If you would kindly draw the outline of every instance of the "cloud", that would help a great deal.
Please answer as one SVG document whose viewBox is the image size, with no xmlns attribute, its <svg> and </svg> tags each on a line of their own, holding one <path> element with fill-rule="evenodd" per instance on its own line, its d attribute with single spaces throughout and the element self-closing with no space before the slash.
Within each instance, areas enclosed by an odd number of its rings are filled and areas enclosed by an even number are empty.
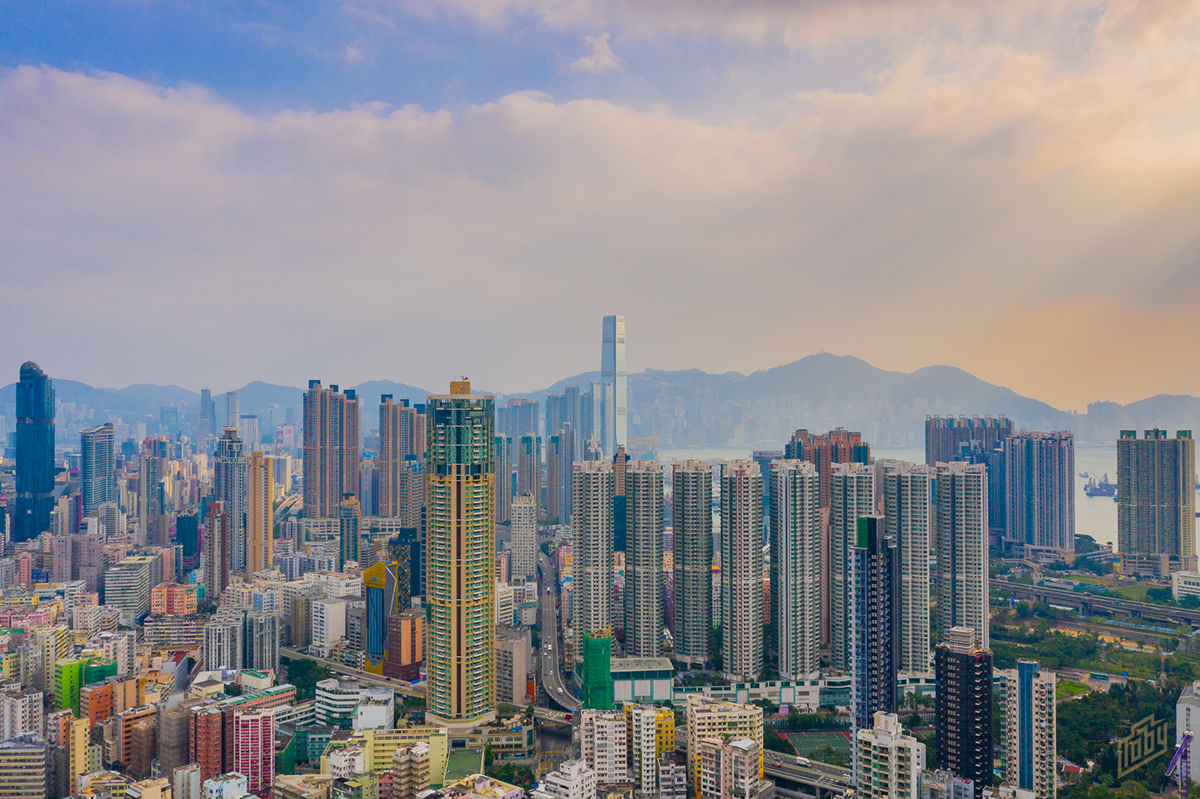
<svg viewBox="0 0 1200 799">
<path fill-rule="evenodd" d="M 595 36 L 585 36 L 584 39 L 587 45 L 591 47 L 591 53 L 581 57 L 571 64 L 571 71 L 598 72 L 620 68 L 622 61 L 612 49 L 609 40 L 610 34 L 606 32 Z"/>
<path fill-rule="evenodd" d="M 993 35 L 975 44 L 944 36 L 910 41 L 862 91 L 795 91 L 766 119 L 703 123 L 660 105 L 634 107 L 603 99 L 558 100 L 524 91 L 453 111 L 369 104 L 321 114 L 300 110 L 254 116 L 195 86 L 165 88 L 119 75 L 24 67 L 0 74 L 0 336 L 5 374 L 30 357 L 55 373 L 106 385 L 133 382 L 234 385 L 255 378 L 298 384 L 310 376 L 347 384 L 384 376 L 435 387 L 461 372 L 498 391 L 525 390 L 595 366 L 601 314 L 621 312 L 628 318 L 631 367 L 753 370 L 819 351 L 848 352 L 895 370 L 945 362 L 1066 407 L 1101 398 L 1129 400 L 1161 391 L 1200 393 L 1200 375 L 1178 367 L 1200 356 L 1190 323 L 1200 292 L 1200 140 L 1200 69 L 1196 4 L 1112 5 L 1078 27 L 1080 40 L 1068 55 Z"/>
</svg>

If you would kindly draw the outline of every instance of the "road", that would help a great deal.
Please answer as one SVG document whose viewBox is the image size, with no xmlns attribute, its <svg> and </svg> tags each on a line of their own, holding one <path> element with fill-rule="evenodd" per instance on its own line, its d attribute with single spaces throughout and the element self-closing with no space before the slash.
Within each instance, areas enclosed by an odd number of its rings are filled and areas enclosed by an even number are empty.
<svg viewBox="0 0 1200 799">
<path fill-rule="evenodd" d="M 392 688 L 398 693 L 404 696 L 424 699 L 426 696 L 425 685 L 415 686 L 404 680 L 398 680 L 364 672 L 356 669 L 296 650 L 280 646 L 280 656 L 292 659 L 305 659 L 317 662 L 335 672 L 352 676 L 363 682 Z"/>
<path fill-rule="evenodd" d="M 841 795 L 851 784 L 851 770 L 812 760 L 808 766 L 798 765 L 795 757 L 767 750 L 764 754 L 764 774 L 773 779 L 783 779 L 811 788 L 818 796 Z"/>
<path fill-rule="evenodd" d="M 1110 612 L 1120 612 L 1165 622 L 1173 627 L 1185 623 L 1196 627 L 1200 622 L 1200 609 L 1187 609 L 1094 594 L 1044 586 L 1032 586 L 992 577 L 990 584 L 991 590 L 1008 590 L 1018 598 L 1031 598 L 1043 600 L 1053 604 L 1069 605 L 1078 608 L 1085 606 L 1090 612 L 1098 609 Z"/>
<path fill-rule="evenodd" d="M 547 695 L 554 703 L 572 710 L 578 710 L 582 703 L 573 693 L 570 685 L 562 679 L 559 620 L 555 600 L 557 585 L 556 573 L 550 558 L 539 550 L 539 626 L 542 648 L 538 655 L 542 683 Z"/>
</svg>

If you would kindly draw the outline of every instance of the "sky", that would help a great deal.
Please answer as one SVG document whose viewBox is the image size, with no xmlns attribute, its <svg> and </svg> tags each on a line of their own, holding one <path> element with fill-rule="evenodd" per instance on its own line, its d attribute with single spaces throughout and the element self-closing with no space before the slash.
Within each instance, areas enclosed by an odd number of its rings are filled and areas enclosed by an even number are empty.
<svg viewBox="0 0 1200 799">
<path fill-rule="evenodd" d="M 529 391 L 598 366 L 602 315 L 626 316 L 629 368 L 754 372 L 819 352 L 853 355 L 900 372 L 945 363 L 1065 409 L 1167 393 L 1200 393 L 1200 0 L 1078 0 L 963 3 L 959 0 L 414 0 L 0 2 L 0 373 L 15 379 L 21 361 L 36 360 L 52 375 L 110 387 L 139 382 L 232 388 L 254 379 L 299 386 L 310 377 L 347 385 L 384 378 L 435 388 L 461 374 L 501 392 Z"/>
</svg>

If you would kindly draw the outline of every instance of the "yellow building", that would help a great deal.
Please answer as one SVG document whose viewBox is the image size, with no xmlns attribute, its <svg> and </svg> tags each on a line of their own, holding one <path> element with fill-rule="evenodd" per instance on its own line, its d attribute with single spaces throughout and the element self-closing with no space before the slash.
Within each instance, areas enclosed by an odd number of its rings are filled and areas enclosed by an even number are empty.
<svg viewBox="0 0 1200 799">
<path fill-rule="evenodd" d="M 429 608 L 427 716 L 430 721 L 464 732 L 496 719 L 495 615 L 493 473 L 494 397 L 472 393 L 469 381 L 452 382 L 449 395 L 429 395 L 427 407 L 428 448 L 426 469 L 427 491 L 427 603 Z"/>
<path fill-rule="evenodd" d="M 628 703 L 623 706 L 626 724 L 626 736 L 628 751 L 628 762 L 635 782 L 642 792 L 657 793 L 657 764 L 661 757 L 674 751 L 675 745 L 675 720 L 672 709 Z"/>
<path fill-rule="evenodd" d="M 260 451 L 252 451 L 248 459 L 247 470 L 247 515 L 246 524 L 247 570 L 250 575 L 272 567 L 273 525 L 272 516 L 274 485 L 273 478 L 273 458 L 265 455 Z"/>
<path fill-rule="evenodd" d="M 752 740 L 759 748 L 759 778 L 762 779 L 763 709 L 755 705 L 746 705 L 700 696 L 689 696 L 686 712 L 686 727 L 688 735 L 687 754 L 688 769 L 693 779 L 693 785 L 700 786 L 701 778 L 698 750 L 699 742 L 704 739 L 714 737 L 721 739 L 727 737 Z"/>
<path fill-rule="evenodd" d="M 447 732 L 442 726 L 419 725 L 397 729 L 367 729 L 355 731 L 350 738 L 331 742 L 321 757 L 321 774 L 330 774 L 329 756 L 334 749 L 359 745 L 363 750 L 365 759 L 364 770 L 374 772 L 379 772 L 392 768 L 392 759 L 398 747 L 412 743 L 421 742 L 428 745 L 429 772 L 432 785 L 440 785 L 444 780 L 449 752 L 449 740 Z"/>
</svg>

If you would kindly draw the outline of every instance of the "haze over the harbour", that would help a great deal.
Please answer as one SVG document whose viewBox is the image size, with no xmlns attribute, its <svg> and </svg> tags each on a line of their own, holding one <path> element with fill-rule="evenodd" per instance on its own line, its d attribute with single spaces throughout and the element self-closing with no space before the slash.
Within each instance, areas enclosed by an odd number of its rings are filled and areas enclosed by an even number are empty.
<svg viewBox="0 0 1200 799">
<path fill-rule="evenodd" d="M 948 364 L 1064 409 L 1166 393 L 1200 394 L 1200 342 L 1193 323 L 1199 293 L 1200 143 L 1200 2 L 1078 2 L 975 4 L 949 2 L 842 3 L 490 0 L 361 1 L 323 4 L 30 4 L 6 10 L 0 62 L 0 385 L 30 358 L 55 375 L 110 387 L 140 382 L 233 386 L 255 379 L 300 386 L 310 376 L 347 384 L 384 377 L 439 389 L 458 373 L 500 391 L 527 391 L 599 366 L 600 316 L 620 312 L 628 319 L 630 372 L 650 368 L 753 372 L 821 351 L 852 354 L 888 370 Z"/>
</svg>

